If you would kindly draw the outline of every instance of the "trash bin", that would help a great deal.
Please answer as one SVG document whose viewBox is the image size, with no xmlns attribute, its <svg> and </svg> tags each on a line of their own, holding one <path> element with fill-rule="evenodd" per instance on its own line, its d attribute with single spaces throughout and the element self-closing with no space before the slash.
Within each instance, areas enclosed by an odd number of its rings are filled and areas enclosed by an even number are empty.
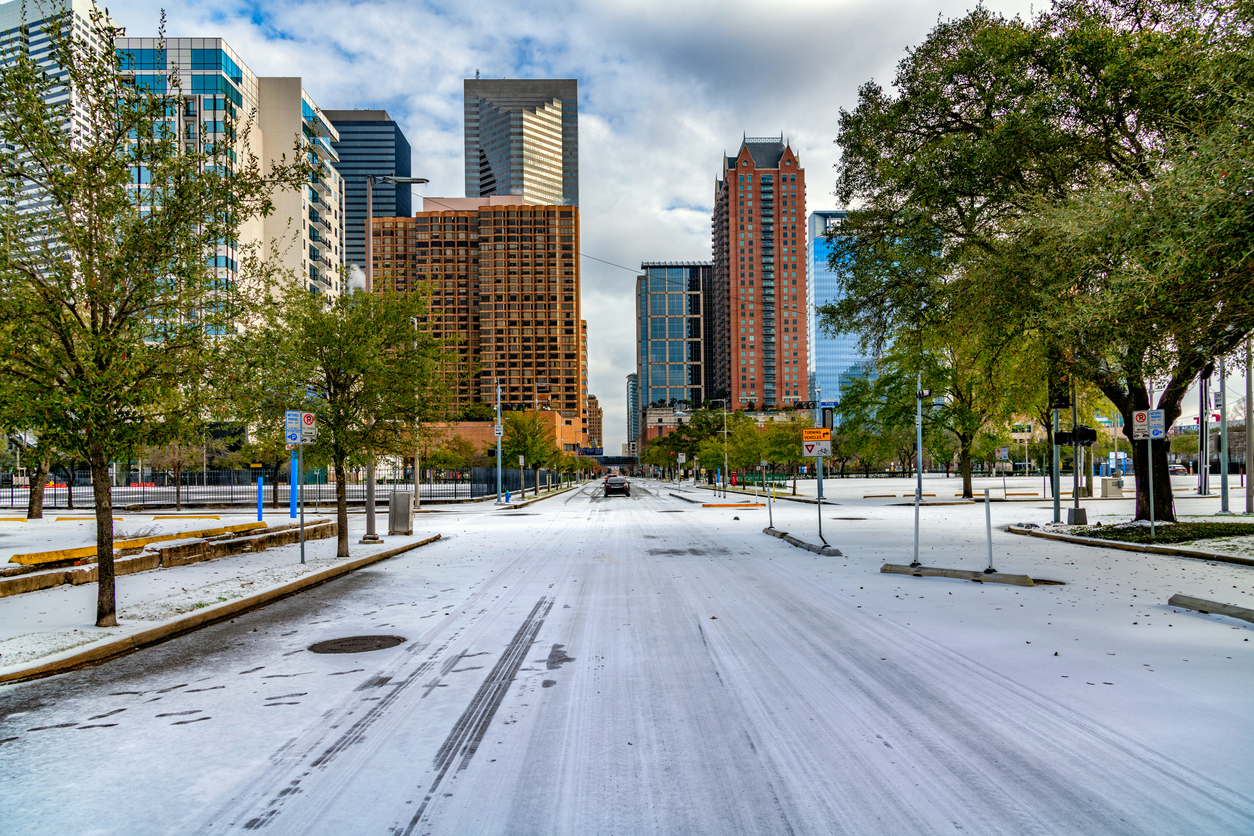
<svg viewBox="0 0 1254 836">
<path fill-rule="evenodd" d="M 1123 478 L 1106 477 L 1101 478 L 1101 497 L 1106 498 L 1123 498 L 1123 493 L 1122 489 L 1123 485 Z"/>
<path fill-rule="evenodd" d="M 412 492 L 404 491 L 398 491 L 391 494 L 389 506 L 389 535 L 411 535 L 413 531 L 414 497 Z"/>
</svg>

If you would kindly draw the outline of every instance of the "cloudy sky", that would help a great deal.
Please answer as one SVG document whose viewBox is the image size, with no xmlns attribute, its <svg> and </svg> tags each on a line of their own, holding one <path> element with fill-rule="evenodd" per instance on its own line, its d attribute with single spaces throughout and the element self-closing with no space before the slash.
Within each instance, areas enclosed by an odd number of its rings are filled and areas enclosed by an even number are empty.
<svg viewBox="0 0 1254 836">
<path fill-rule="evenodd" d="M 961 16 L 974 0 L 777 0 L 772 4 L 730 0 L 555 0 L 548 2 L 481 0 L 266 2 L 189 0 L 167 6 L 169 37 L 224 37 L 259 76 L 302 76 L 304 86 L 323 109 L 385 108 L 402 126 L 413 148 L 413 172 L 432 181 L 415 194 L 463 195 L 462 81 L 479 70 L 484 77 L 576 78 L 579 82 L 582 242 L 583 258 L 583 312 L 589 324 L 590 391 L 604 406 L 606 452 L 617 453 L 625 437 L 625 376 L 635 370 L 632 287 L 641 260 L 710 260 L 710 215 L 721 154 L 736 151 L 742 136 L 785 135 L 808 172 L 807 210 L 838 208 L 832 195 L 839 109 L 854 107 L 858 86 L 873 78 L 887 85 L 907 47 L 920 42 L 939 17 Z M 102 0 L 131 37 L 152 36 L 163 4 L 158 0 Z M 1029 13 L 1030 2 L 991 0 L 985 5 L 1007 14 Z"/>
</svg>

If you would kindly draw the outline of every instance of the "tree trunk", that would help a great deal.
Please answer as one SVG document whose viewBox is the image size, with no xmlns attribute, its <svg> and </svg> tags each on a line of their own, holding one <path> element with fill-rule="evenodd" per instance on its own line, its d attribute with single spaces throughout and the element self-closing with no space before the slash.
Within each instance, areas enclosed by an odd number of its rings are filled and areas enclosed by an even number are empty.
<svg viewBox="0 0 1254 836">
<path fill-rule="evenodd" d="M 67 489 L 67 509 L 74 509 L 73 496 L 73 461 L 65 468 L 67 473 L 67 479 L 66 483 Z"/>
<path fill-rule="evenodd" d="M 338 529 L 337 540 L 337 557 L 347 558 L 349 554 L 346 485 L 346 476 L 343 456 L 336 456 L 333 463 L 335 468 L 336 480 L 336 496 Z"/>
<path fill-rule="evenodd" d="M 1153 448 L 1151 454 L 1152 462 L 1146 463 L 1146 441 L 1134 441 L 1131 456 L 1135 472 L 1136 492 L 1136 519 L 1150 519 L 1149 504 L 1151 500 L 1149 493 L 1149 467 L 1153 466 L 1154 496 L 1154 517 L 1157 522 L 1175 522 L 1174 496 L 1171 489 L 1167 457 L 1167 440 L 1149 442 Z"/>
<path fill-rule="evenodd" d="M 271 483 L 272 493 L 272 507 L 276 509 L 279 507 L 278 488 L 278 481 L 279 471 L 283 462 L 280 460 L 275 460 L 273 467 L 273 471 Z"/>
<path fill-rule="evenodd" d="M 96 520 L 96 541 L 98 576 L 98 594 L 96 627 L 117 627 L 113 543 L 113 526 L 111 488 L 108 478 L 108 461 L 104 450 L 93 444 L 89 452 L 89 459 Z"/>
<path fill-rule="evenodd" d="M 43 499 L 46 481 L 51 468 L 51 463 L 41 459 L 30 478 L 27 515 L 27 519 L 42 519 L 43 511 Z"/>
<path fill-rule="evenodd" d="M 973 498 L 972 479 L 972 461 L 971 450 L 972 440 L 966 439 L 959 436 L 960 447 L 959 454 L 959 463 L 962 479 L 963 498 Z"/>
</svg>

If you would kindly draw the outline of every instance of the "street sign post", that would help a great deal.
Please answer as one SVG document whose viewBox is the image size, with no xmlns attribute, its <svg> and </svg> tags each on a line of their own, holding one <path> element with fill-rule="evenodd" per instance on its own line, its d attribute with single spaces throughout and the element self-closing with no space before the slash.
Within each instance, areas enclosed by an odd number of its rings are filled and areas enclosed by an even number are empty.
<svg viewBox="0 0 1254 836">
<path fill-rule="evenodd" d="M 832 455 L 832 448 L 830 440 L 817 440 L 811 441 L 807 440 L 803 442 L 803 450 L 802 455 L 805 457 L 827 457 Z"/>
<path fill-rule="evenodd" d="M 686 463 L 686 453 L 678 453 L 677 455 L 678 463 L 682 464 Z"/>
<path fill-rule="evenodd" d="M 1133 440 L 1147 440 L 1150 438 L 1149 429 L 1149 410 L 1139 410 L 1133 412 Z M 1155 411 L 1161 413 L 1161 409 Z"/>
<path fill-rule="evenodd" d="M 503 437 L 503 427 L 499 424 L 494 424 L 494 436 L 498 438 Z"/>
<path fill-rule="evenodd" d="M 1165 410 L 1148 410 L 1148 437 L 1156 440 L 1165 438 Z"/>
<path fill-rule="evenodd" d="M 802 438 L 803 442 L 818 441 L 830 441 L 831 433 L 830 429 L 826 428 L 815 428 L 813 429 L 802 429 Z"/>
</svg>

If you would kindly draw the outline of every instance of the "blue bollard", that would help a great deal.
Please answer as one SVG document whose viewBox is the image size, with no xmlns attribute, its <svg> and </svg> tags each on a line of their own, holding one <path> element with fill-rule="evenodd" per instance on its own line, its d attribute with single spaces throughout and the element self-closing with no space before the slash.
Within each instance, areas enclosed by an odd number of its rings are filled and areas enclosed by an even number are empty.
<svg viewBox="0 0 1254 836">
<path fill-rule="evenodd" d="M 257 481 L 257 521 L 263 521 L 263 494 L 264 476 L 259 474 Z"/>
<path fill-rule="evenodd" d="M 290 511 L 289 515 L 291 519 L 297 519 L 297 494 L 295 481 L 298 469 L 297 458 L 297 453 L 294 448 L 291 453 L 289 484 L 289 501 Z"/>
</svg>

